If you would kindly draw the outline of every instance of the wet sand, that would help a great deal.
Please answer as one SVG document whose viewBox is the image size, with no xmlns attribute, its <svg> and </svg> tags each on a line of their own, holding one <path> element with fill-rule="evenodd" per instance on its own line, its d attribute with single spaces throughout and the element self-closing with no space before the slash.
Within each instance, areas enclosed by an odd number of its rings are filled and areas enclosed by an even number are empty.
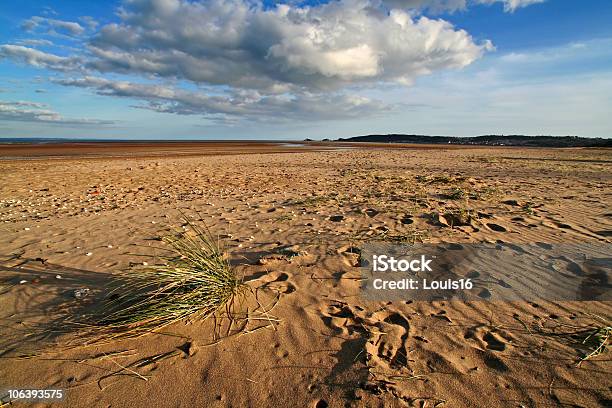
<svg viewBox="0 0 612 408">
<path fill-rule="evenodd" d="M 0 143 L 0 158 L 66 158 L 103 157 L 107 158 L 118 157 L 152 157 L 169 155 L 174 156 L 188 156 L 211 155 L 267 153 L 302 151 L 306 149 L 311 150 L 324 150 L 325 147 L 310 146 L 296 142 L 246 142 L 242 141 L 202 142 L 189 141 L 185 142 L 154 142 L 145 141 L 141 142 L 92 142 L 28 143 Z"/>
<path fill-rule="evenodd" d="M 145 141 L 141 142 L 68 142 L 36 143 L 0 143 L 0 159 L 69 158 L 107 158 L 181 156 L 189 156 L 278 153 L 313 151 L 347 150 L 364 148 L 371 149 L 408 149 L 412 150 L 451 149 L 460 149 L 479 148 L 479 146 L 457 146 L 414 144 L 364 143 L 338 142 L 271 142 L 249 141 L 182 141 L 170 142 L 162 141 L 156 142 Z"/>
</svg>

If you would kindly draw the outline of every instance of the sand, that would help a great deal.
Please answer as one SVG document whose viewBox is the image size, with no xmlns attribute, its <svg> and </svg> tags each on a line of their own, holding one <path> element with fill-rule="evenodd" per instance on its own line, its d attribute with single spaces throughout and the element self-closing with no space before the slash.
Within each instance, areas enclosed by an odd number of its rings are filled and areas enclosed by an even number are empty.
<svg viewBox="0 0 612 408">
<path fill-rule="evenodd" d="M 352 146 L 346 149 L 273 145 L 196 147 L 187 145 L 178 147 L 95 150 L 43 153 L 38 149 L 0 154 L 0 254 L 2 258 L 0 280 L 0 388 L 65 388 L 67 399 L 52 406 L 89 407 L 222 407 L 226 406 L 385 407 L 455 407 L 610 406 L 612 381 L 609 353 L 576 365 L 580 353 L 565 336 L 542 336 L 538 330 L 586 325 L 594 321 L 589 312 L 611 321 L 611 302 L 367 302 L 360 297 L 357 246 L 372 239 L 393 242 L 453 242 L 564 243 L 579 242 L 610 243 L 612 228 L 612 151 L 603 149 L 440 148 L 392 148 L 381 146 Z M 151 261 L 146 255 L 158 254 L 159 237 L 181 222 L 180 211 L 200 217 L 226 244 L 237 269 L 251 288 L 258 288 L 267 297 L 280 296 L 268 322 L 253 332 L 235 333 L 214 344 L 210 320 L 170 326 L 168 335 L 152 335 L 102 346 L 64 350 L 62 344 L 71 340 L 69 334 L 37 342 L 39 357 L 22 358 L 34 345 L 23 336 L 30 322 L 49 323 L 62 311 L 83 301 L 73 298 L 75 288 L 99 288 L 113 271 Z M 466 225 L 449 227 L 447 214 L 468 209 L 475 218 Z M 469 198 L 454 194 L 460 188 Z"/>
</svg>

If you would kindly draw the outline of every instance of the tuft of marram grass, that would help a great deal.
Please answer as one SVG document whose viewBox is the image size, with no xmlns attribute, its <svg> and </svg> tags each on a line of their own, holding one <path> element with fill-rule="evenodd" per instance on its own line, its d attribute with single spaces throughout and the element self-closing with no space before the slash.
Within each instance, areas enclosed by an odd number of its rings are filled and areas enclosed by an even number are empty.
<svg viewBox="0 0 612 408">
<path fill-rule="evenodd" d="M 600 326 L 588 331 L 582 332 L 583 338 L 581 343 L 589 348 L 589 352 L 584 354 L 580 359 L 578 364 L 607 352 L 609 345 L 610 339 L 612 336 L 612 326 L 608 325 L 604 326 Z"/>
<path fill-rule="evenodd" d="M 191 230 L 162 238 L 168 244 L 170 255 L 160 257 L 163 263 L 148 267 L 128 270 L 118 273 L 115 286 L 97 312 L 89 316 L 84 335 L 93 337 L 93 342 L 106 341 L 139 336 L 147 333 L 156 332 L 169 325 L 190 318 L 206 318 L 225 309 L 230 314 L 235 297 L 244 293 L 247 287 L 237 276 L 220 245 L 207 228 L 202 229 L 187 219 L 186 221 Z"/>
</svg>

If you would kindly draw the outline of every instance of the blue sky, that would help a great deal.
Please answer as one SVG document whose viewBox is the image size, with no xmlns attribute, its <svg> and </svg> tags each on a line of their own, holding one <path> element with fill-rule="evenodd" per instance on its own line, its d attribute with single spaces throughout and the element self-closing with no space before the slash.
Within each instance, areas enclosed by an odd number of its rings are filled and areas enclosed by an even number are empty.
<svg viewBox="0 0 612 408">
<path fill-rule="evenodd" d="M 21 137 L 274 139 L 333 138 L 375 133 L 407 133 L 466 136 L 484 134 L 549 134 L 611 137 L 612 125 L 612 2 L 601 0 L 578 2 L 570 0 L 353 0 L 279 3 L 242 0 L 187 1 L 183 0 L 96 1 L 24 1 L 0 8 L 0 137 Z"/>
</svg>

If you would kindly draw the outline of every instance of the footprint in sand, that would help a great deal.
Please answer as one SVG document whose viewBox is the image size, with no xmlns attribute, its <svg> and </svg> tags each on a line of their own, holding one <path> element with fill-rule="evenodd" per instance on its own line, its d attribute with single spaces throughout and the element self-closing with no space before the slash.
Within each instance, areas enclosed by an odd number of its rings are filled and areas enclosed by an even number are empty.
<svg viewBox="0 0 612 408">
<path fill-rule="evenodd" d="M 281 293 L 286 294 L 293 293 L 297 289 L 295 285 L 289 280 L 290 276 L 284 272 L 277 271 L 268 273 L 256 279 L 256 281 L 262 283 L 261 287 L 275 290 Z"/>
<path fill-rule="evenodd" d="M 325 309 L 321 311 L 322 319 L 325 325 L 336 332 L 346 335 L 350 335 L 356 332 L 363 331 L 363 325 L 362 327 L 363 317 L 358 316 L 359 310 L 354 309 L 347 304 L 341 303 L 332 303 L 327 305 Z"/>
<path fill-rule="evenodd" d="M 464 336 L 465 339 L 473 339 L 479 342 L 482 349 L 502 352 L 506 350 L 508 343 L 512 341 L 509 335 L 504 335 L 500 332 L 488 330 L 487 326 L 479 325 L 469 328 L 466 332 Z"/>
<path fill-rule="evenodd" d="M 381 311 L 373 315 L 371 319 L 372 326 L 369 330 L 371 336 L 366 345 L 369 360 L 372 365 L 381 367 L 385 369 L 394 369 L 407 368 L 408 360 L 408 350 L 407 343 L 409 336 L 410 326 L 408 321 L 402 314 L 385 311 Z"/>
</svg>

